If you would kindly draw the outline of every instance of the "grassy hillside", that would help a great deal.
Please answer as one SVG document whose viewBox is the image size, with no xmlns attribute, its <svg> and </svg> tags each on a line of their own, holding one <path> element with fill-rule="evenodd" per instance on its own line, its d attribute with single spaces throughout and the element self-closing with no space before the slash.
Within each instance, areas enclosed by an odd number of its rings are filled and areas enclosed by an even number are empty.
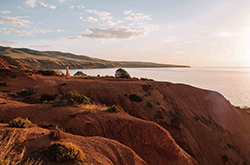
<svg viewBox="0 0 250 165">
<path fill-rule="evenodd" d="M 148 62 L 133 62 L 121 61 L 123 62 L 115 61 L 110 61 L 94 58 L 89 57 L 84 55 L 76 55 L 71 53 L 67 53 L 56 51 L 41 51 L 33 50 L 25 48 L 16 48 L 4 47 L 0 46 L 0 54 L 6 55 L 11 57 L 27 65 L 29 65 L 35 68 L 40 69 L 61 69 L 65 68 L 66 65 L 69 65 L 71 69 L 76 69 L 99 68 L 107 68 L 130 67 L 190 67 L 188 66 L 180 65 L 160 64 Z"/>
</svg>

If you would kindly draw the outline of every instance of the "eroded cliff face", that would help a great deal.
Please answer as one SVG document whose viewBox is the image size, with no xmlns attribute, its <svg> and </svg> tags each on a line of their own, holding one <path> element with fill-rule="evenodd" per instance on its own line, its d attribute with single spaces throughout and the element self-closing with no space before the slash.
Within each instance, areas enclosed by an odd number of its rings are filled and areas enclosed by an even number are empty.
<svg viewBox="0 0 250 165">
<path fill-rule="evenodd" d="M 111 147 L 113 140 L 118 142 L 113 146 L 119 146 L 120 143 L 128 148 L 130 153 L 135 152 L 134 156 L 136 159 L 131 158 L 131 164 L 198 164 L 233 164 L 250 164 L 250 143 L 249 139 L 250 135 L 250 115 L 245 111 L 234 108 L 222 95 L 217 92 L 199 89 L 186 85 L 163 82 L 143 81 L 136 79 L 105 78 L 99 77 L 71 77 L 71 79 L 67 79 L 63 77 L 46 77 L 35 74 L 24 74 L 14 77 L 4 77 L 2 73 L 0 74 L 1 82 L 4 81 L 5 85 L 0 87 L 0 94 L 6 96 L 0 99 L 0 121 L 7 122 L 16 117 L 28 118 L 39 126 L 48 128 L 52 125 L 58 125 L 66 129 L 70 133 L 83 136 L 98 136 L 103 138 L 112 139 L 109 143 Z M 110 105 L 120 105 L 127 113 L 111 114 L 105 111 L 92 110 L 86 107 L 79 106 L 75 107 L 68 106 L 64 107 L 54 107 L 50 104 L 42 104 L 40 100 L 42 94 L 46 93 L 51 94 L 59 94 L 68 92 L 76 89 L 80 93 L 90 97 L 93 103 Z M 36 92 L 29 97 L 20 97 L 14 98 L 5 95 L 11 93 L 30 88 L 35 88 Z M 121 147 L 118 154 L 113 154 L 111 160 L 110 156 L 108 162 L 114 162 L 118 160 L 114 155 L 120 157 L 125 151 Z M 9 68 L 10 64 L 6 61 L 2 63 L 2 67 Z M 107 153 L 105 149 L 102 149 L 101 155 L 105 158 Z M 109 151 L 117 153 L 118 151 L 111 148 Z M 94 151 L 94 155 L 98 155 L 98 151 Z M 98 162 L 98 156 L 94 158 Z M 28 102 L 33 104 L 23 103 Z"/>
<path fill-rule="evenodd" d="M 172 153 L 167 150 L 164 144 L 168 144 L 169 135 L 184 151 L 182 151 L 176 147 L 177 153 L 188 153 L 181 156 L 188 158 L 187 154 L 192 156 L 200 164 L 245 164 L 250 162 L 249 153 L 250 117 L 248 113 L 234 108 L 223 96 L 216 92 L 204 90 L 185 85 L 160 82 L 146 81 L 142 81 L 135 79 L 131 79 L 125 80 L 117 78 L 95 78 L 91 79 L 79 78 L 73 78 L 67 80 L 60 77 L 47 77 L 32 75 L 34 76 L 20 77 L 8 81 L 9 87 L 5 87 L 5 90 L 19 91 L 24 88 L 33 87 L 37 89 L 37 93 L 33 94 L 31 100 L 33 103 L 40 102 L 40 96 L 44 93 L 55 94 L 64 93 L 75 90 L 91 98 L 93 102 L 109 105 L 119 105 L 130 115 L 143 120 L 131 119 L 125 114 L 119 114 L 119 117 L 100 113 L 78 113 L 84 110 L 77 108 L 73 109 L 69 107 L 59 108 L 54 108 L 50 105 L 41 105 L 47 108 L 39 108 L 41 104 L 27 105 L 23 108 L 13 106 L 14 103 L 3 105 L 8 107 L 0 115 L 2 119 L 11 119 L 17 116 L 28 117 L 32 120 L 38 123 L 48 123 L 58 124 L 74 134 L 89 136 L 100 136 L 116 140 L 125 145 L 132 148 L 137 154 L 149 164 L 155 164 L 156 160 L 161 160 L 157 164 L 164 164 L 168 158 L 167 153 Z M 132 101 L 130 95 L 132 94 L 136 95 L 141 98 L 141 102 Z M 156 159 L 151 162 L 151 153 Z M 171 155 L 172 160 L 174 156 L 177 161 L 180 157 Z M 38 110 L 34 113 L 30 112 L 34 109 Z M 184 162 L 193 159 L 184 159 Z M 145 134 L 142 133 L 146 130 Z"/>
<path fill-rule="evenodd" d="M 237 164 L 250 163 L 248 159 L 250 143 L 248 139 L 250 135 L 250 116 L 247 112 L 236 109 L 220 94 L 216 92 L 200 89 L 185 85 L 181 85 L 169 83 L 142 81 L 116 81 L 111 79 L 108 81 L 84 81 L 78 80 L 70 81 L 67 85 L 62 87 L 62 93 L 75 89 L 79 92 L 91 97 L 93 101 L 110 105 L 119 105 L 128 113 L 133 116 L 149 121 L 154 121 L 163 127 L 168 130 L 177 143 L 181 147 L 188 153 L 194 157 L 200 164 L 222 164 L 226 162 L 230 164 Z M 142 101 L 140 102 L 131 101 L 129 97 L 132 93 L 141 97 Z"/>
</svg>

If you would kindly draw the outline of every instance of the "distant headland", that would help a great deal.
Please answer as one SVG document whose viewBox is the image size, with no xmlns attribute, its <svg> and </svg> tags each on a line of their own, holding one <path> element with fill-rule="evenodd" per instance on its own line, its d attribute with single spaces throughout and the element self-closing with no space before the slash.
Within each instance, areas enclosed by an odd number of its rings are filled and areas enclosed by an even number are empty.
<svg viewBox="0 0 250 165">
<path fill-rule="evenodd" d="M 0 46 L 0 54 L 6 55 L 11 57 L 25 64 L 33 67 L 37 69 L 64 69 L 66 65 L 69 65 L 71 69 L 80 69 L 103 68 L 118 68 L 122 67 L 127 68 L 137 68 L 160 67 L 191 67 L 189 66 L 183 65 L 161 64 L 150 62 L 130 61 L 132 62 L 126 61 L 111 61 L 95 58 L 90 57 L 85 55 L 76 55 L 71 53 L 67 53 L 56 51 L 41 51 L 33 50 L 25 48 L 16 48 L 6 47 Z"/>
</svg>

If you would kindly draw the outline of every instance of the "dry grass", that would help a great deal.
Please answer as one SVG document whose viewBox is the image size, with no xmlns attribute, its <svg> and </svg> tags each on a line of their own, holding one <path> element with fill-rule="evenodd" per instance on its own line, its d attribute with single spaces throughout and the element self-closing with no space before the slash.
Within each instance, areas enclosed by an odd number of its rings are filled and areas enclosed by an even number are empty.
<svg viewBox="0 0 250 165">
<path fill-rule="evenodd" d="M 6 165 L 16 165 L 21 163 L 25 152 L 26 151 L 25 147 L 22 149 L 18 151 L 16 148 L 17 148 L 17 146 L 16 142 L 20 139 L 22 139 L 28 136 L 29 132 L 25 130 L 20 131 L 14 130 L 15 131 L 11 131 L 6 137 L 2 136 L 0 140 L 0 156 L 1 164 Z M 25 165 L 41 165 L 42 163 L 42 162 L 38 160 L 31 159 L 27 161 L 26 160 Z"/>
<path fill-rule="evenodd" d="M 53 143 L 47 148 L 46 153 L 47 157 L 52 161 L 58 162 L 59 163 L 64 162 L 68 162 L 68 164 L 79 164 L 83 163 L 84 159 L 86 158 L 84 153 L 83 153 L 81 149 L 77 148 L 79 147 L 71 143 Z"/>
<path fill-rule="evenodd" d="M 82 104 L 77 107 L 90 111 L 95 110 L 99 111 L 103 111 L 108 109 L 111 108 L 107 106 L 103 104 L 104 105 L 100 104 L 84 104 L 86 105 Z"/>
<path fill-rule="evenodd" d="M 50 139 L 54 140 L 58 140 L 67 138 L 66 134 L 64 133 L 63 129 L 61 129 L 57 126 L 53 129 L 52 129 L 49 135 Z"/>
</svg>

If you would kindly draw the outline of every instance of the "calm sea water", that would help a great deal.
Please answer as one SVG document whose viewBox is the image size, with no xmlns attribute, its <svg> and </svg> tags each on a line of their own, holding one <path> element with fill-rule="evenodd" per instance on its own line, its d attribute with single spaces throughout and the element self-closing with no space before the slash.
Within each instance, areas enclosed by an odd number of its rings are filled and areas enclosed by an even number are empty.
<svg viewBox="0 0 250 165">
<path fill-rule="evenodd" d="M 233 105 L 244 107 L 245 106 L 250 106 L 250 68 L 125 68 L 129 73 L 133 77 L 139 77 L 137 78 L 144 77 L 151 78 L 158 81 L 166 81 L 174 83 L 178 83 L 187 84 L 197 87 L 205 89 L 213 90 L 219 92 L 225 96 Z M 117 68 L 110 69 L 70 69 L 70 74 L 73 75 L 80 70 L 88 75 L 95 76 L 99 75 L 103 76 L 107 75 L 114 76 Z M 60 70 L 65 73 L 67 70 Z"/>
</svg>

